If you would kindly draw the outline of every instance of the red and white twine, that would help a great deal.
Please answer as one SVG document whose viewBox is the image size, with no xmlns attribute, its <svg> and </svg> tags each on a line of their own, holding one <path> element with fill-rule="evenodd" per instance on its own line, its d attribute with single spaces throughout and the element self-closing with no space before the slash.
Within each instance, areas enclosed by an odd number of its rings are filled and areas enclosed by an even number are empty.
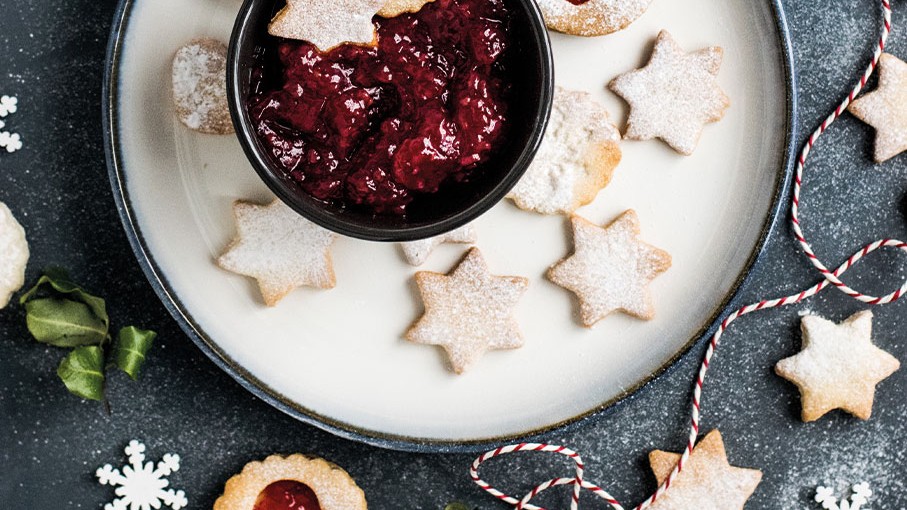
<svg viewBox="0 0 907 510">
<path fill-rule="evenodd" d="M 891 9 L 889 0 L 881 0 L 883 19 L 880 36 L 872 58 L 860 79 L 847 96 L 811 135 L 805 144 L 797 160 L 791 212 L 791 222 L 794 235 L 807 258 L 823 277 L 821 282 L 803 291 L 786 297 L 760 301 L 740 308 L 724 319 L 710 341 L 694 385 L 689 436 L 685 449 L 674 469 L 652 495 L 634 509 L 645 510 L 666 492 L 682 470 L 693 449 L 700 430 L 702 387 L 712 359 L 718 347 L 722 336 L 731 323 L 741 316 L 760 310 L 779 307 L 800 302 L 831 286 L 858 300 L 871 305 L 891 303 L 907 293 L 907 281 L 897 290 L 880 297 L 860 293 L 840 280 L 840 276 L 866 255 L 884 247 L 898 248 L 907 252 L 907 243 L 893 239 L 882 239 L 866 245 L 833 271 L 829 270 L 816 255 L 802 232 L 799 216 L 799 210 L 803 173 L 808 155 L 821 135 L 841 116 L 848 106 L 862 90 L 870 77 L 875 71 L 891 30 Z M 563 446 L 531 443 L 523 443 L 503 447 L 487 452 L 475 460 L 469 470 L 472 480 L 488 493 L 520 510 L 544 510 L 529 503 L 536 495 L 549 488 L 562 485 L 573 485 L 573 490 L 570 510 L 578 510 L 580 491 L 586 489 L 607 502 L 614 510 L 624 510 L 623 506 L 605 490 L 584 480 L 584 465 L 579 454 Z M 576 465 L 575 476 L 552 479 L 539 485 L 520 499 L 505 494 L 480 478 L 478 472 L 480 465 L 489 459 L 510 453 L 527 451 L 546 452 L 562 454 L 572 459 Z"/>
</svg>

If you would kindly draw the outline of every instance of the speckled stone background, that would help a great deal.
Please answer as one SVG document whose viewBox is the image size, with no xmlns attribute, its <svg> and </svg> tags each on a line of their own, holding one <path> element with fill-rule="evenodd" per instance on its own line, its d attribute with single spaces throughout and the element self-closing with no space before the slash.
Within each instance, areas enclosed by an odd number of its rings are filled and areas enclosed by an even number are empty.
<svg viewBox="0 0 907 510">
<path fill-rule="evenodd" d="M 4 120 L 26 141 L 24 151 L 0 155 L 0 200 L 10 206 L 28 231 L 32 254 L 28 277 L 32 281 L 44 265 L 63 265 L 89 288 L 108 298 L 114 324 L 136 323 L 161 333 L 138 384 L 117 373 L 110 380 L 111 416 L 100 406 L 68 395 L 53 373 L 64 353 L 29 341 L 21 308 L 11 307 L 0 312 L 0 509 L 100 508 L 113 497 L 111 488 L 99 486 L 92 476 L 98 465 L 124 462 L 123 447 L 133 437 L 147 442 L 151 459 L 170 451 L 182 454 L 184 467 L 171 477 L 173 486 L 187 491 L 192 509 L 210 508 L 227 478 L 247 462 L 274 452 L 314 452 L 346 467 L 366 491 L 372 508 L 438 509 L 456 499 L 483 509 L 504 508 L 470 483 L 465 472 L 473 455 L 421 455 L 385 451 L 341 440 L 290 419 L 252 396 L 217 369 L 184 335 L 153 294 L 129 248 L 111 197 L 104 158 L 100 115 L 102 69 L 115 0 L 0 0 L 0 94 L 18 95 L 20 112 Z M 872 509 L 907 507 L 907 370 L 902 370 L 880 385 L 872 419 L 865 423 L 836 412 L 813 424 L 800 423 L 798 390 L 771 373 L 774 362 L 799 350 L 798 313 L 806 309 L 840 321 L 864 306 L 831 289 L 804 304 L 744 318 L 730 331 L 706 388 L 705 428 L 721 428 L 733 464 L 762 468 L 765 477 L 747 509 L 817 508 L 811 500 L 816 484 L 831 483 L 842 489 L 850 482 L 869 480 L 875 491 Z M 847 115 L 820 144 L 807 177 L 803 220 L 819 254 L 836 265 L 860 245 L 883 236 L 907 238 L 907 155 L 879 167 L 870 164 L 871 131 Z M 690 386 L 702 347 L 600 422 L 550 440 L 573 446 L 585 455 L 589 476 L 628 504 L 637 502 L 656 486 L 644 459 L 651 448 L 681 449 L 685 435 Z M 801 141 L 849 87 L 871 53 L 879 11 L 874 0 L 784 1 L 792 31 L 799 82 Z M 744 297 L 781 296 L 817 280 L 783 225 L 778 229 Z M 520 494 L 538 482 L 570 471 L 563 460 L 524 456 L 510 464 L 494 463 L 486 473 L 509 490 Z M 866 291 L 887 292 L 896 286 L 879 282 L 907 278 L 907 262 L 896 253 L 886 253 L 855 269 L 847 279 Z M 907 362 L 907 301 L 875 309 L 875 341 Z M 907 24 L 907 6 L 895 2 L 895 32 L 889 50 L 907 57 L 907 39 L 899 27 Z M 554 508 L 566 507 L 563 492 L 542 499 Z"/>
</svg>

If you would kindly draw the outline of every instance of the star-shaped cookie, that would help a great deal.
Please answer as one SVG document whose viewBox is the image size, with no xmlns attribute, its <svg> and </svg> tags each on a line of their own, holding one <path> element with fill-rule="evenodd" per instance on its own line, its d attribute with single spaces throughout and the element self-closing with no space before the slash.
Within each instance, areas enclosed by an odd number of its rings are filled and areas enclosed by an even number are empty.
<svg viewBox="0 0 907 510">
<path fill-rule="evenodd" d="M 575 293 L 581 304 L 581 321 L 586 327 L 590 327 L 612 312 L 618 310 L 646 321 L 654 317 L 654 307 L 647 287 L 649 282 L 671 266 L 671 255 L 638 239 L 640 229 L 637 214 L 632 210 L 628 210 L 606 227 L 600 227 L 577 215 L 571 217 L 575 249 L 573 254 L 550 268 L 546 276 L 554 283 Z"/>
<path fill-rule="evenodd" d="M 872 314 L 869 310 L 856 313 L 840 324 L 836 324 L 819 316 L 805 315 L 801 321 L 802 340 L 803 348 L 798 354 L 780 361 L 775 368 L 777 374 L 798 386 L 802 402 L 802 419 L 807 422 L 816 420 L 833 409 L 841 409 L 865 420 L 871 415 L 876 385 L 896 371 L 900 365 L 899 361 L 891 355 L 875 346 L 871 341 Z"/>
<path fill-rule="evenodd" d="M 278 12 L 269 24 L 268 31 L 273 36 L 307 41 L 317 46 L 320 50 L 325 51 L 344 43 L 371 45 L 376 42 L 376 31 L 372 19 L 384 5 L 386 0 L 287 0 L 286 6 Z"/>
<path fill-rule="evenodd" d="M 683 469 L 666 492 L 650 507 L 654 510 L 741 510 L 760 482 L 763 474 L 759 470 L 734 467 L 729 464 L 721 435 L 718 430 L 713 430 L 706 435 L 694 448 Z M 655 450 L 648 455 L 652 470 L 659 484 L 663 483 L 681 458 L 680 454 Z"/>
<path fill-rule="evenodd" d="M 907 150 L 907 63 L 890 54 L 885 53 L 881 55 L 879 66 L 879 81 L 877 89 L 857 99 L 848 107 L 848 111 L 862 121 L 876 129 L 876 135 L 874 157 L 877 162 L 881 163 Z"/>
<path fill-rule="evenodd" d="M 512 314 L 516 305 L 528 286 L 528 279 L 514 276 L 497 276 L 490 274 L 483 257 L 477 248 L 472 248 L 456 268 L 448 275 L 431 272 L 417 272 L 415 276 L 425 307 L 425 313 L 406 333 L 405 338 L 415 343 L 440 346 L 445 349 L 454 372 L 461 374 L 488 350 L 511 349 L 521 347 L 523 343 L 522 335 Z"/>
<path fill-rule="evenodd" d="M 639 140 L 660 138 L 681 154 L 691 155 L 696 147 L 705 124 L 719 121 L 730 104 L 729 100 L 717 83 L 716 78 L 721 64 L 723 53 L 722 48 L 715 46 L 689 53 L 683 51 L 667 31 L 663 30 L 658 35 L 649 63 L 643 68 L 625 73 L 611 81 L 609 88 L 623 98 L 631 107 L 624 138 Z"/>
<path fill-rule="evenodd" d="M 308 286 L 320 288 L 332 288 L 335 284 L 330 248 L 336 238 L 335 234 L 305 219 L 278 199 L 269 205 L 263 206 L 238 200 L 233 207 L 238 235 L 216 263 L 223 269 L 257 279 L 265 303 L 272 307 L 298 286 Z"/>
<path fill-rule="evenodd" d="M 411 265 L 418 266 L 423 264 L 429 257 L 434 249 L 442 243 L 460 243 L 467 244 L 476 242 L 476 232 L 474 227 L 469 224 L 441 235 L 420 240 L 401 243 L 401 247 L 406 259 Z"/>
</svg>

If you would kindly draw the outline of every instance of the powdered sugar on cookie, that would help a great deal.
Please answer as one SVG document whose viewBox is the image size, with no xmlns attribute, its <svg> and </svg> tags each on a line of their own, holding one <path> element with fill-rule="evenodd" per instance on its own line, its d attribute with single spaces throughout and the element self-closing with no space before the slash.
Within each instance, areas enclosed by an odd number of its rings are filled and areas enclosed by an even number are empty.
<svg viewBox="0 0 907 510">
<path fill-rule="evenodd" d="M 643 140 L 660 138 L 681 154 L 687 155 L 692 154 L 698 143 L 704 125 L 721 120 L 730 103 L 727 97 L 718 85 L 716 78 L 720 68 L 723 54 L 722 48 L 715 46 L 686 54 L 676 43 L 667 31 L 663 30 L 658 36 L 650 59 L 646 67 L 620 75 L 609 84 L 610 89 L 622 97 L 631 106 L 625 135 L 627 139 Z"/>
<path fill-rule="evenodd" d="M 547 273 L 548 278 L 554 283 L 575 293 L 580 302 L 581 321 L 584 326 L 590 327 L 611 313 L 618 310 L 641 319 L 650 319 L 654 317 L 654 306 L 647 287 L 650 281 L 670 267 L 672 259 L 668 253 L 639 240 L 639 220 L 634 210 L 628 210 L 606 227 L 600 227 L 576 215 L 571 218 L 575 249 L 574 254 L 553 266 Z"/>
<path fill-rule="evenodd" d="M 226 81 L 226 62 L 227 46 L 214 39 L 200 39 L 191 42 L 177 50 L 172 63 L 172 82 L 173 94 L 177 115 L 181 122 L 191 129 L 208 134 L 228 134 L 234 131 L 227 102 Z"/>
<path fill-rule="evenodd" d="M 408 262 L 412 265 L 417 266 L 421 265 L 427 260 L 434 249 L 442 243 L 466 243 L 470 244 L 476 241 L 477 235 L 474 226 L 469 224 L 442 235 L 415 241 L 400 243 L 403 252 Z"/>
<path fill-rule="evenodd" d="M 619 146 L 620 135 L 616 127 L 611 123 L 606 109 L 588 93 L 568 90 L 558 87 L 555 93 L 551 115 L 546 133 L 536 157 L 528 170 L 508 196 L 521 208 L 545 214 L 569 213 L 592 201 L 600 190 L 610 182 L 614 169 L 621 160 L 621 152 Z"/>
<path fill-rule="evenodd" d="M 799 354 L 779 361 L 775 368 L 777 374 L 797 385 L 801 393 L 803 421 L 814 421 L 833 409 L 841 409 L 863 419 L 868 419 L 871 414 L 876 385 L 896 371 L 900 365 L 899 361 L 891 355 L 875 346 L 871 341 L 872 313 L 867 310 L 855 314 L 839 325 L 818 316 L 804 316 L 801 320 L 803 348 Z"/>
<path fill-rule="evenodd" d="M 537 0 L 549 28 L 572 35 L 593 36 L 605 35 L 623 29 L 643 14 L 652 0 L 590 0 L 582 4 L 577 5 L 567 0 Z"/>
<path fill-rule="evenodd" d="M 849 112 L 875 129 L 876 133 L 874 157 L 877 162 L 883 162 L 907 150 L 907 63 L 890 54 L 881 54 L 879 66 L 879 84 L 875 90 L 859 98 L 848 107 Z"/>
<path fill-rule="evenodd" d="M 24 230 L 4 203 L 0 202 L 0 309 L 4 308 L 9 302 L 11 296 L 23 286 L 25 281 L 25 271 L 29 256 L 29 249 Z"/>
<path fill-rule="evenodd" d="M 419 11 L 425 4 L 432 2 L 436 0 L 386 0 L 378 15 L 387 18 L 392 18 L 404 13 L 414 13 Z"/>
<path fill-rule="evenodd" d="M 674 480 L 669 490 L 656 500 L 650 508 L 654 510 L 742 510 L 746 502 L 761 482 L 762 474 L 759 470 L 734 467 L 729 464 L 721 434 L 717 429 L 708 434 L 696 445 L 680 473 Z M 658 483 L 663 483 L 681 458 L 680 454 L 655 450 L 649 454 L 650 465 Z"/>
<path fill-rule="evenodd" d="M 336 237 L 333 233 L 305 219 L 278 199 L 267 206 L 263 206 L 241 201 L 234 203 L 237 237 L 224 253 L 216 260 L 219 266 L 229 271 L 256 278 L 266 305 L 273 306 L 294 289 L 301 286 L 309 286 L 319 288 L 333 288 L 335 280 L 330 249 Z"/>
<path fill-rule="evenodd" d="M 312 490 L 316 496 L 320 507 L 324 510 L 366 510 L 367 505 L 364 493 L 346 471 L 337 465 L 320 458 L 313 458 L 300 454 L 286 456 L 272 455 L 260 462 L 252 462 L 245 465 L 242 472 L 229 479 L 225 485 L 224 493 L 214 504 L 214 510 L 252 509 L 257 507 L 257 502 L 266 488 L 273 483 L 287 480 L 299 482 Z"/>
<path fill-rule="evenodd" d="M 286 5 L 273 19 L 267 28 L 270 34 L 279 37 L 307 41 L 324 51 L 345 43 L 368 45 L 374 44 L 376 40 L 376 31 L 372 19 L 385 5 L 386 0 L 288 0 Z"/>
<path fill-rule="evenodd" d="M 462 373 L 488 350 L 513 349 L 523 345 L 522 335 L 512 314 L 517 303 L 528 287 L 529 282 L 526 278 L 510 276 L 497 276 L 490 274 L 483 257 L 477 248 L 472 248 L 458 266 L 448 275 L 429 272 L 418 272 L 415 277 L 425 306 L 425 313 L 410 329 L 405 335 L 406 339 L 419 344 L 437 345 L 443 347 L 448 355 L 451 366 L 456 373 Z"/>
</svg>

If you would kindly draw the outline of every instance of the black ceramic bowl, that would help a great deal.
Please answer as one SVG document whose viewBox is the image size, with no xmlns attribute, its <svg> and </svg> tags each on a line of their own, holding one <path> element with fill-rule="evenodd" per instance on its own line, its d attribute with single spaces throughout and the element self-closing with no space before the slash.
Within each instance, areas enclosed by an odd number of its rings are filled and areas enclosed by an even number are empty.
<svg viewBox="0 0 907 510">
<path fill-rule="evenodd" d="M 264 148 L 256 135 L 245 104 L 249 91 L 252 68 L 267 46 L 267 26 L 274 13 L 285 4 L 283 0 L 246 0 L 237 17 L 229 47 L 227 79 L 229 106 L 238 137 L 250 161 L 261 178 L 277 196 L 304 217 L 340 234 L 376 241 L 408 241 L 438 235 L 468 223 L 500 201 L 520 179 L 536 153 L 549 118 L 553 93 L 553 63 L 550 44 L 541 13 L 533 0 L 507 0 L 515 17 L 511 26 L 512 45 L 509 68 L 513 85 L 509 109 L 510 126 L 503 143 L 481 167 L 474 169 L 467 183 L 447 183 L 436 193 L 418 196 L 408 205 L 405 217 L 382 215 L 329 205 L 310 196 L 282 171 L 271 166 Z"/>
</svg>

